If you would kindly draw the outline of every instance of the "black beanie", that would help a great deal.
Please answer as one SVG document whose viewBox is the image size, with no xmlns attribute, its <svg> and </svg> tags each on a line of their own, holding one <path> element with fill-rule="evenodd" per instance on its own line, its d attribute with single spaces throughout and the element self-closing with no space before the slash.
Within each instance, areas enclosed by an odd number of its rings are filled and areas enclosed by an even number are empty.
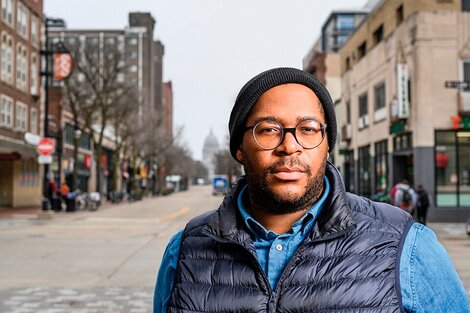
<svg viewBox="0 0 470 313">
<path fill-rule="evenodd" d="M 238 161 L 236 155 L 237 150 L 241 142 L 244 132 L 245 124 L 249 114 L 254 105 L 262 94 L 272 88 L 279 85 L 293 83 L 304 85 L 312 90 L 321 102 L 325 116 L 326 128 L 329 152 L 333 150 L 335 144 L 337 132 L 336 120 L 333 102 L 326 88 L 320 83 L 318 79 L 308 72 L 293 68 L 275 68 L 261 73 L 253 78 L 243 86 L 238 95 L 231 113 L 229 122 L 230 142 L 230 152 L 234 159 Z"/>
</svg>

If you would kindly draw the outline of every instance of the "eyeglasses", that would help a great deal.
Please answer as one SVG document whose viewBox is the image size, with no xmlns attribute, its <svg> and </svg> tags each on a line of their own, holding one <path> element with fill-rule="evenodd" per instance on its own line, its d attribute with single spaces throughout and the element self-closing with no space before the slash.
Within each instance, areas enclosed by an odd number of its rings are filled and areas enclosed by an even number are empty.
<svg viewBox="0 0 470 313">
<path fill-rule="evenodd" d="M 252 129 L 252 134 L 255 141 L 260 148 L 267 150 L 276 149 L 284 140 L 286 133 L 292 133 L 298 144 L 306 149 L 312 149 L 318 147 L 323 142 L 325 135 L 326 125 L 312 119 L 300 121 L 295 128 L 285 128 L 277 122 L 273 121 L 262 121 L 253 126 L 249 126 L 245 128 L 245 131 Z"/>
</svg>

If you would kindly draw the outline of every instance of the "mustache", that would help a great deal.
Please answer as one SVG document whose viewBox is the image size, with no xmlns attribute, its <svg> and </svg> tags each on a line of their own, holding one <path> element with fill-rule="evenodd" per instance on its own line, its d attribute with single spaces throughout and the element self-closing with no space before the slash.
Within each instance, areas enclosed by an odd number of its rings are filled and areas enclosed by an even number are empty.
<svg viewBox="0 0 470 313">
<path fill-rule="evenodd" d="M 291 157 L 293 158 L 283 159 L 279 160 L 267 167 L 265 171 L 267 173 L 273 173 L 278 172 L 280 168 L 287 167 L 297 167 L 301 169 L 304 173 L 311 174 L 311 169 L 309 165 L 302 161 L 297 158 Z"/>
</svg>

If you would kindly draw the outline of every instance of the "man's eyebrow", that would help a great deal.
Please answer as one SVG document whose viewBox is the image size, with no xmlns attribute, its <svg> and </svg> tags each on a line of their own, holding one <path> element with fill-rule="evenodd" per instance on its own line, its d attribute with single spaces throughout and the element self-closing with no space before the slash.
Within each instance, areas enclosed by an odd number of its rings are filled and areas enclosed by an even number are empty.
<svg viewBox="0 0 470 313">
<path fill-rule="evenodd" d="M 316 116 L 302 116 L 297 118 L 297 122 L 301 122 L 307 120 L 314 120 L 323 124 L 326 123 L 321 120 L 323 119 Z"/>
<path fill-rule="evenodd" d="M 276 117 L 272 116 L 266 116 L 264 117 L 260 117 L 254 120 L 252 124 L 255 125 L 260 122 L 265 121 L 269 121 L 276 122 L 280 123 L 278 119 Z"/>
</svg>

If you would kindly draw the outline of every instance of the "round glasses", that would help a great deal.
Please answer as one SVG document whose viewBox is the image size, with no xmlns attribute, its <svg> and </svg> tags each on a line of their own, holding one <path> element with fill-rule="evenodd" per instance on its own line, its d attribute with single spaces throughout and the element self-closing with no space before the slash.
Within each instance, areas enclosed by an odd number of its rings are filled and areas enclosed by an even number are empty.
<svg viewBox="0 0 470 313">
<path fill-rule="evenodd" d="M 326 125 L 312 119 L 300 121 L 295 128 L 285 128 L 277 122 L 273 121 L 262 121 L 253 126 L 249 126 L 244 129 L 246 130 L 252 129 L 253 138 L 259 147 L 266 150 L 276 149 L 284 140 L 286 133 L 292 133 L 298 144 L 306 149 L 312 149 L 317 147 L 323 142 L 325 135 Z"/>
</svg>

